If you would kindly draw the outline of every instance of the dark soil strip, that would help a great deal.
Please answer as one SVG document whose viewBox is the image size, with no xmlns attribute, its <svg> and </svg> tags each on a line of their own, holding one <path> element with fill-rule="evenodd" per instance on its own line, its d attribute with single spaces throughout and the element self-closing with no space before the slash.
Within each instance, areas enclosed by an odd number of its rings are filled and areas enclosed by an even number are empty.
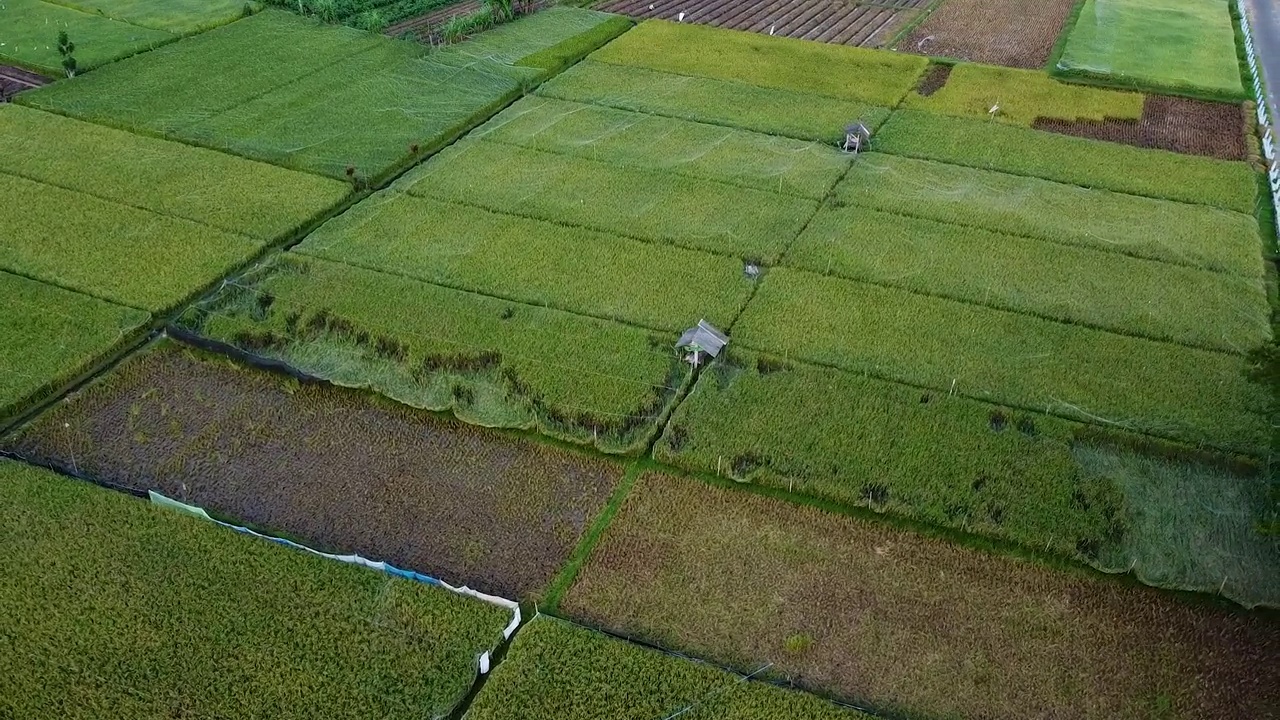
<svg viewBox="0 0 1280 720">
<path fill-rule="evenodd" d="M 917 93 L 922 96 L 930 96 L 945 86 L 954 67 L 947 64 L 932 64 L 926 73 L 922 78 L 916 90 Z"/>
<path fill-rule="evenodd" d="M 12 66 L 0 65 L 0 102 L 6 102 L 20 91 L 37 88 L 47 84 L 52 80 L 41 75 Z"/>
<path fill-rule="evenodd" d="M 684 21 L 732 29 L 840 44 L 865 45 L 901 12 L 913 13 L 927 4 L 928 0 L 878 0 L 874 2 L 851 2 L 846 0 L 682 0 L 607 0 L 595 6 L 598 10 L 623 14 L 639 19 L 658 18 L 677 21 L 683 12 Z"/>
<path fill-rule="evenodd" d="M 1245 144 L 1244 109 L 1238 105 L 1148 94 L 1145 100 L 1141 120 L 1117 119 L 1069 121 L 1049 118 L 1037 118 L 1033 125 L 1037 129 L 1063 134 L 1109 141 L 1147 148 L 1157 148 L 1180 153 L 1199 155 L 1229 160 L 1245 160 L 1248 152 Z"/>
<path fill-rule="evenodd" d="M 548 586 L 604 506 L 623 474 L 621 466 L 447 420 L 358 392 L 297 380 L 243 367 L 170 342 L 131 358 L 113 373 L 50 411 L 6 444 L 6 449 L 25 459 L 135 491 L 150 489 L 230 518 L 281 533 L 319 547 L 340 549 L 506 597 L 534 596 Z"/>
</svg>

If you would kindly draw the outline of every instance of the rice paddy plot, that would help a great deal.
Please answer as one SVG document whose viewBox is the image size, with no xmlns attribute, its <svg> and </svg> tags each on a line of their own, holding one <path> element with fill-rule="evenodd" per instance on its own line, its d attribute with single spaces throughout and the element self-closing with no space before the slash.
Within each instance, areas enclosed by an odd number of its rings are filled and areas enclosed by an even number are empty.
<svg viewBox="0 0 1280 720">
<path fill-rule="evenodd" d="M 849 159 L 833 147 L 765 134 L 546 97 L 531 96 L 522 99 L 473 132 L 474 137 L 533 149 L 642 168 L 662 170 L 698 178 L 716 180 L 746 187 L 822 199 L 849 166 Z"/>
<path fill-rule="evenodd" d="M 487 142 L 470 140 L 454 145 L 398 180 L 394 187 L 411 194 L 474 205 L 492 210 L 622 235 L 650 242 L 673 245 L 743 259 L 772 262 L 799 232 L 817 205 L 816 201 L 685 177 L 667 172 L 640 169 Z"/>
<path fill-rule="evenodd" d="M 240 0 L 53 0 L 56 4 L 68 6 L 86 13 L 95 14 L 134 25 L 166 31 L 178 34 L 190 34 L 228 23 L 256 9 L 257 3 Z"/>
<path fill-rule="evenodd" d="M 896 43 L 897 50 L 999 65 L 1039 69 L 1045 65 L 1076 4 L 1076 0 L 1046 0 L 1029 4 L 1023 0 L 945 0 L 920 24 Z"/>
<path fill-rule="evenodd" d="M 864 102 L 843 100 L 793 90 L 754 86 L 720 79 L 688 76 L 592 61 L 588 58 L 540 86 L 537 95 L 743 129 L 797 139 L 835 144 L 843 139 L 845 126 L 854 118 L 862 118 L 870 128 L 877 127 L 889 116 L 889 109 Z"/>
<path fill-rule="evenodd" d="M 451 411 L 462 420 L 486 426 L 536 429 L 550 435 L 620 453 L 637 452 L 644 447 L 690 372 L 673 350 L 676 334 L 656 333 L 617 323 L 445 288 L 402 277 L 291 254 L 257 267 L 184 315 L 179 326 L 343 386 L 370 389 L 414 407 Z"/>
<path fill-rule="evenodd" d="M 21 456 L 139 491 L 154 491 L 242 523 L 284 534 L 314 547 L 362 556 L 504 597 L 532 597 L 548 587 L 623 475 L 621 466 L 459 423 L 321 383 L 304 383 L 166 342 L 132 358 L 26 428 L 10 447 Z"/>
<path fill-rule="evenodd" d="M 999 310 L 783 268 L 774 268 L 735 327 L 735 341 L 749 348 L 980 399 L 1054 414 L 1107 427 L 1126 429 L 1257 456 L 1268 445 L 1265 417 L 1268 401 L 1265 387 L 1246 378 L 1247 362 L 1243 357 L 1110 333 Z"/>
<path fill-rule="evenodd" d="M 21 211 L 8 225 L 0 241 L 0 268 L 120 304 L 162 314 L 257 254 L 264 245 L 263 241 L 126 205 L 0 173 L 0 195 Z"/>
<path fill-rule="evenodd" d="M 751 672 L 766 665 L 773 676 L 901 716 L 1014 718 L 1137 718 L 1159 713 L 1171 718 L 1264 717 L 1280 704 L 1272 659 L 1280 650 L 1280 634 L 1271 618 L 1177 598 L 1166 593 L 991 554 L 909 531 L 687 479 L 645 474 L 637 482 L 561 604 L 561 611 L 591 624 Z"/>
<path fill-rule="evenodd" d="M 835 191 L 840 202 L 1065 244 L 1099 249 L 1252 278 L 1262 277 L 1261 242 L 1257 222 L 1252 216 L 1214 208 L 1084 188 L 1035 178 L 876 153 L 863 154 Z"/>
<path fill-rule="evenodd" d="M 818 273 L 863 281 L 1143 337 L 1227 352 L 1244 353 L 1266 344 L 1271 337 L 1270 310 L 1261 280 L 1026 238 L 857 207 L 820 210 L 785 257 L 784 264 Z"/>
<path fill-rule="evenodd" d="M 1054 70 L 1060 74 L 1100 80 L 1118 85 L 1235 100 L 1245 98 L 1237 55 L 1234 25 L 1227 2 L 1220 0 L 1085 0 Z"/>
<path fill-rule="evenodd" d="M 156 139 L 11 104 L 0 105 L 0 172 L 77 192 L 267 241 L 292 233 L 344 199 L 350 191 L 349 184 L 284 169 L 178 143 Z"/>
<path fill-rule="evenodd" d="M 41 0 L 7 0 L 0 8 L 0 59 L 55 76 L 63 76 L 62 58 L 59 53 L 57 40 L 59 32 L 66 32 L 76 48 L 74 54 L 79 72 L 87 71 L 117 59 L 173 41 L 176 37 L 173 33 L 139 26 Z"/>
<path fill-rule="evenodd" d="M 1041 178 L 1071 185 L 1216 207 L 1251 215 L 1256 208 L 1257 172 L 1246 163 L 1113 144 L 974 119 L 948 117 L 912 110 L 899 111 L 875 136 L 874 148 L 881 152 Z"/>
<path fill-rule="evenodd" d="M 325 225 L 294 250 L 301 253 L 480 293 L 675 332 L 682 331 L 703 318 L 726 327 L 747 303 L 753 282 L 745 277 L 741 261 L 703 253 L 663 247 L 590 231 L 387 191 L 371 197 Z"/>
<path fill-rule="evenodd" d="M 88 369 L 109 352 L 136 334 L 150 319 L 146 313 L 0 271 L 0 305 L 5 309 L 0 315 L 0 421 L 20 413 Z"/>
<path fill-rule="evenodd" d="M 648 20 L 592 55 L 592 60 L 690 76 L 698 76 L 885 106 L 894 106 L 912 89 L 927 66 L 927 60 L 919 57 L 853 47 L 811 42 L 660 20 Z"/>
<path fill-rule="evenodd" d="M 552 58 L 542 54 L 550 51 L 554 53 L 565 50 L 582 36 L 599 46 L 630 28 L 631 24 L 614 15 L 578 7 L 551 7 L 503 24 L 474 36 L 467 41 L 442 47 L 430 56 L 435 62 L 460 66 L 494 62 L 509 66 L 538 68 L 549 71 L 557 70 L 565 63 L 584 55 L 591 47 L 584 47 L 581 53 L 573 52 L 555 62 L 547 62 Z M 607 30 L 605 37 L 599 37 L 595 32 L 602 27 Z"/>
<path fill-rule="evenodd" d="M 120 494 L 0 459 L 0 539 L 7 550 L 0 559 L 0 603 L 6 608 L 5 651 L 11 665 L 0 678 L 0 695 L 14 718 L 58 717 L 73 720 L 109 717 L 210 717 L 341 718 L 446 716 L 467 693 L 476 675 L 476 658 L 499 642 L 510 611 L 438 588 L 289 549 Z"/>
<path fill-rule="evenodd" d="M 650 720 L 676 714 L 689 720 L 865 720 L 870 716 L 823 701 L 807 694 L 746 680 L 741 676 L 699 662 L 626 642 L 551 616 L 539 615 L 521 630 L 502 663 L 495 670 L 464 716 L 465 720 L 514 720 L 518 718 L 555 717 L 564 720 L 593 720 L 606 717 L 615 720 Z"/>
</svg>

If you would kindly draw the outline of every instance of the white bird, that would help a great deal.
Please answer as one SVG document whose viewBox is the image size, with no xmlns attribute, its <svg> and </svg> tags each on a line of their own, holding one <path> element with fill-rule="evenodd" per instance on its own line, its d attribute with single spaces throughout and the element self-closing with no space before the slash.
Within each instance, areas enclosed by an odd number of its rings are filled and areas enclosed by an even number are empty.
<svg viewBox="0 0 1280 720">
<path fill-rule="evenodd" d="M 654 4 L 650 3 L 652 4 L 649 4 L 648 8 L 651 12 L 654 8 Z"/>
<path fill-rule="evenodd" d="M 681 11 L 678 15 L 678 22 L 683 22 L 684 16 L 685 18 L 685 13 Z"/>
<path fill-rule="evenodd" d="M 776 25 L 772 25 L 770 29 L 769 34 L 771 36 L 773 36 L 775 31 Z"/>
<path fill-rule="evenodd" d="M 990 108 L 988 112 L 991 117 L 993 117 L 1000 111 L 1000 106 L 998 102 Z"/>
</svg>

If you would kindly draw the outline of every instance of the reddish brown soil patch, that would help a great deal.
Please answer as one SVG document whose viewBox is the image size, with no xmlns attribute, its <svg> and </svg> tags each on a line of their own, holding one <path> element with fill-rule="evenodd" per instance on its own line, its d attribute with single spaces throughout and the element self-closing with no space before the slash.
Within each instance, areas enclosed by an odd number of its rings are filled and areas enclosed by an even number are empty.
<svg viewBox="0 0 1280 720">
<path fill-rule="evenodd" d="M 1077 0 L 946 0 L 934 13 L 896 45 L 898 50 L 998 65 L 1036 69 L 1044 66 Z"/>
<path fill-rule="evenodd" d="M 896 27 L 928 4 L 928 0 L 879 0 L 875 2 L 855 3 L 848 0 L 766 0 L 751 2 L 736 0 L 606 0 L 594 7 L 599 10 L 628 15 L 637 19 L 658 18 L 675 21 L 683 13 L 683 21 L 739 30 L 848 45 L 874 45 L 885 42 Z"/>
<path fill-rule="evenodd" d="M 648 475 L 641 477 L 571 589 L 563 606 L 570 614 L 621 633 L 750 670 L 772 662 L 774 670 L 798 683 L 913 717 L 1118 719 L 1122 718 L 1274 718 L 1280 705 L 1280 622 L 1276 615 L 1238 611 L 1075 570 L 1058 569 L 962 547 L 912 532 L 692 480 Z"/>
<path fill-rule="evenodd" d="M 44 76 L 11 66 L 0 65 L 0 102 L 4 102 L 20 91 L 36 88 L 47 84 L 51 81 Z"/>
<path fill-rule="evenodd" d="M 355 553 L 508 597 L 524 597 L 544 589 L 568 557 L 622 475 L 618 466 L 435 417 L 360 393 L 321 384 L 301 384 L 168 344 L 132 359 L 103 381 L 52 411 L 10 443 L 13 451 L 38 462 L 131 488 L 151 489 L 235 519 L 276 530 L 335 551 Z"/>
<path fill-rule="evenodd" d="M 942 64 L 932 64 L 926 73 L 922 78 L 916 90 L 918 94 L 925 97 L 930 96 L 943 87 L 944 87 L 949 78 L 953 66 Z"/>
<path fill-rule="evenodd" d="M 1064 134 L 1110 141 L 1148 148 L 1156 148 L 1177 152 L 1233 160 L 1246 160 L 1247 150 L 1244 138 L 1244 109 L 1237 105 L 1163 96 L 1148 95 L 1145 100 L 1141 120 L 1119 119 L 1069 121 L 1049 118 L 1038 118 L 1032 125 L 1038 129 Z"/>
</svg>

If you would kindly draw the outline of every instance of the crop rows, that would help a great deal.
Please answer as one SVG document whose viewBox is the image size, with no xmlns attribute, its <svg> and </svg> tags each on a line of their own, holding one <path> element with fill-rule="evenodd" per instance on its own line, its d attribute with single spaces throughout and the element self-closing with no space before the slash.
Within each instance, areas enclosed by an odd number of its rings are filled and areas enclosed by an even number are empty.
<svg viewBox="0 0 1280 720">
<path fill-rule="evenodd" d="M 615 452 L 635 452 L 643 446 L 689 373 L 673 352 L 676 334 L 656 334 L 621 324 L 439 287 L 402 277 L 290 254 L 252 272 L 183 317 L 182 327 L 344 386 L 368 388 L 415 407 L 453 411 L 460 419 L 487 426 L 529 428 Z"/>
<path fill-rule="evenodd" d="M 1060 243 L 1098 249 L 1253 278 L 1262 277 L 1258 223 L 1252 216 L 1219 209 L 1090 189 L 1035 178 L 876 153 L 862 155 L 836 190 L 839 202 Z"/>
<path fill-rule="evenodd" d="M 508 613 L 503 609 L 438 589 L 283 548 L 111 492 L 8 461 L 0 461 L 0 536 L 7 550 L 0 559 L 0 603 L 5 607 L 6 671 L 0 681 L 6 710 L 16 717 L 82 718 L 191 716 L 202 717 L 254 716 L 347 718 L 444 716 L 464 697 L 475 676 L 475 657 L 499 641 Z"/>
<path fill-rule="evenodd" d="M 794 356 L 814 362 L 971 397 L 1129 429 L 1243 453 L 1259 454 L 1268 442 L 1264 419 L 1267 403 L 1266 389 L 1246 378 L 1247 362 L 1241 357 L 1109 333 L 1023 315 L 782 268 L 774 268 L 735 327 L 735 339 L 743 345 L 784 357 Z"/>
<path fill-rule="evenodd" d="M 1265 344 L 1270 339 L 1270 312 L 1262 280 L 1120 255 L 1096 249 L 1063 245 L 852 206 L 820 210 L 787 254 L 784 264 L 822 274 L 885 285 L 1117 332 L 1241 354 Z"/>
<path fill-rule="evenodd" d="M 811 200 L 698 180 L 659 171 L 644 170 L 471 139 L 452 146 L 403 177 L 393 186 L 410 194 L 464 203 L 553 222 L 571 224 L 657 243 L 668 244 L 740 258 L 773 261 L 799 232 L 818 204 Z"/>
<path fill-rule="evenodd" d="M 655 18 L 708 25 L 713 27 L 846 45 L 875 45 L 889 38 L 896 27 L 915 14 L 909 10 L 924 7 L 924 0 L 882 0 L 875 2 L 844 2 L 840 0 L 796 0 L 768 3 L 742 3 L 719 0 L 676 1 L 672 0 L 608 0 L 598 5 L 598 9 L 626 14 L 638 18 Z"/>
<path fill-rule="evenodd" d="M 1116 119 L 1071 121 L 1048 118 L 1038 118 L 1032 126 L 1040 130 L 1144 147 L 1229 160 L 1246 160 L 1251 149 L 1251 133 L 1245 129 L 1249 111 L 1240 105 L 1147 94 L 1140 119 Z"/>
<path fill-rule="evenodd" d="M 853 119 L 860 118 L 871 128 L 878 127 L 890 114 L 886 108 L 865 102 L 845 100 L 790 90 L 756 86 L 720 79 L 689 76 L 593 61 L 588 58 L 539 87 L 538 94 L 543 96 L 737 128 L 773 135 L 834 144 L 843 139 L 843 128 Z"/>
<path fill-rule="evenodd" d="M 738 720 L 866 720 L 869 716 L 819 700 L 814 696 L 757 682 L 744 682 L 741 677 L 705 664 L 636 645 L 542 614 L 521 629 L 509 651 L 468 710 L 465 720 L 508 720 L 555 717 L 561 720 L 650 720 L 674 715 L 691 720 L 719 718 Z"/>
<path fill-rule="evenodd" d="M 1280 639 L 1266 616 L 1227 611 L 1208 603 L 1191 603 L 1148 588 L 1125 585 L 980 551 L 913 532 L 686 479 L 649 475 L 640 477 L 564 600 L 562 610 L 591 624 L 753 672 L 768 665 L 766 672 L 901 716 L 1016 718 L 1069 716 L 1089 719 L 1144 716 L 1157 706 L 1173 717 L 1264 717 L 1280 700 L 1266 663 L 1280 651 Z"/>
<path fill-rule="evenodd" d="M 896 113 L 874 138 L 876 151 L 1042 178 L 1064 183 L 1181 202 L 1203 204 L 1247 214 L 1254 212 L 1257 183 L 1255 171 L 1248 164 L 1155 150 L 1134 148 L 969 118 L 949 117 L 905 109 Z"/>
<path fill-rule="evenodd" d="M 301 384 L 166 343 L 139 355 L 23 431 L 10 449 L 39 463 L 75 470 L 137 491 L 154 491 L 318 546 L 354 553 L 495 594 L 522 598 L 542 591 L 558 571 L 622 475 L 618 466 L 436 418 L 394 403 L 380 403 L 363 394 L 314 383 Z"/>
<path fill-rule="evenodd" d="M 755 132 L 546 97 L 531 96 L 522 99 L 473 132 L 472 137 L 539 150 L 634 167 L 668 171 L 687 176 L 821 200 L 849 167 L 849 158 L 832 147 Z"/>
<path fill-rule="evenodd" d="M 1040 69 L 1048 60 L 1058 37 L 1076 5 L 1076 0 L 1046 0 L 1030 3 L 1019 0 L 945 0 L 927 19 L 896 44 L 898 50 L 1003 66 Z"/>
<path fill-rule="evenodd" d="M 0 315 L 0 411 L 0 421 L 17 414 L 89 368 L 95 361 L 132 336 L 149 320 L 149 314 L 0 271 L 0 305 L 5 309 Z"/>
<path fill-rule="evenodd" d="M 700 25 L 649 20 L 591 56 L 592 60 L 677 74 L 704 77 L 890 107 L 896 105 L 914 86 L 928 64 L 924 58 L 845 46 L 801 42 L 751 33 L 731 32 Z M 707 47 L 715 47 L 714 53 L 706 52 Z"/>
<path fill-rule="evenodd" d="M 726 326 L 745 306 L 751 287 L 739 260 L 634 241 L 596 232 L 397 193 L 374 196 L 321 228 L 295 250 L 299 253 L 518 301 L 680 333 L 703 317 Z"/>
</svg>

